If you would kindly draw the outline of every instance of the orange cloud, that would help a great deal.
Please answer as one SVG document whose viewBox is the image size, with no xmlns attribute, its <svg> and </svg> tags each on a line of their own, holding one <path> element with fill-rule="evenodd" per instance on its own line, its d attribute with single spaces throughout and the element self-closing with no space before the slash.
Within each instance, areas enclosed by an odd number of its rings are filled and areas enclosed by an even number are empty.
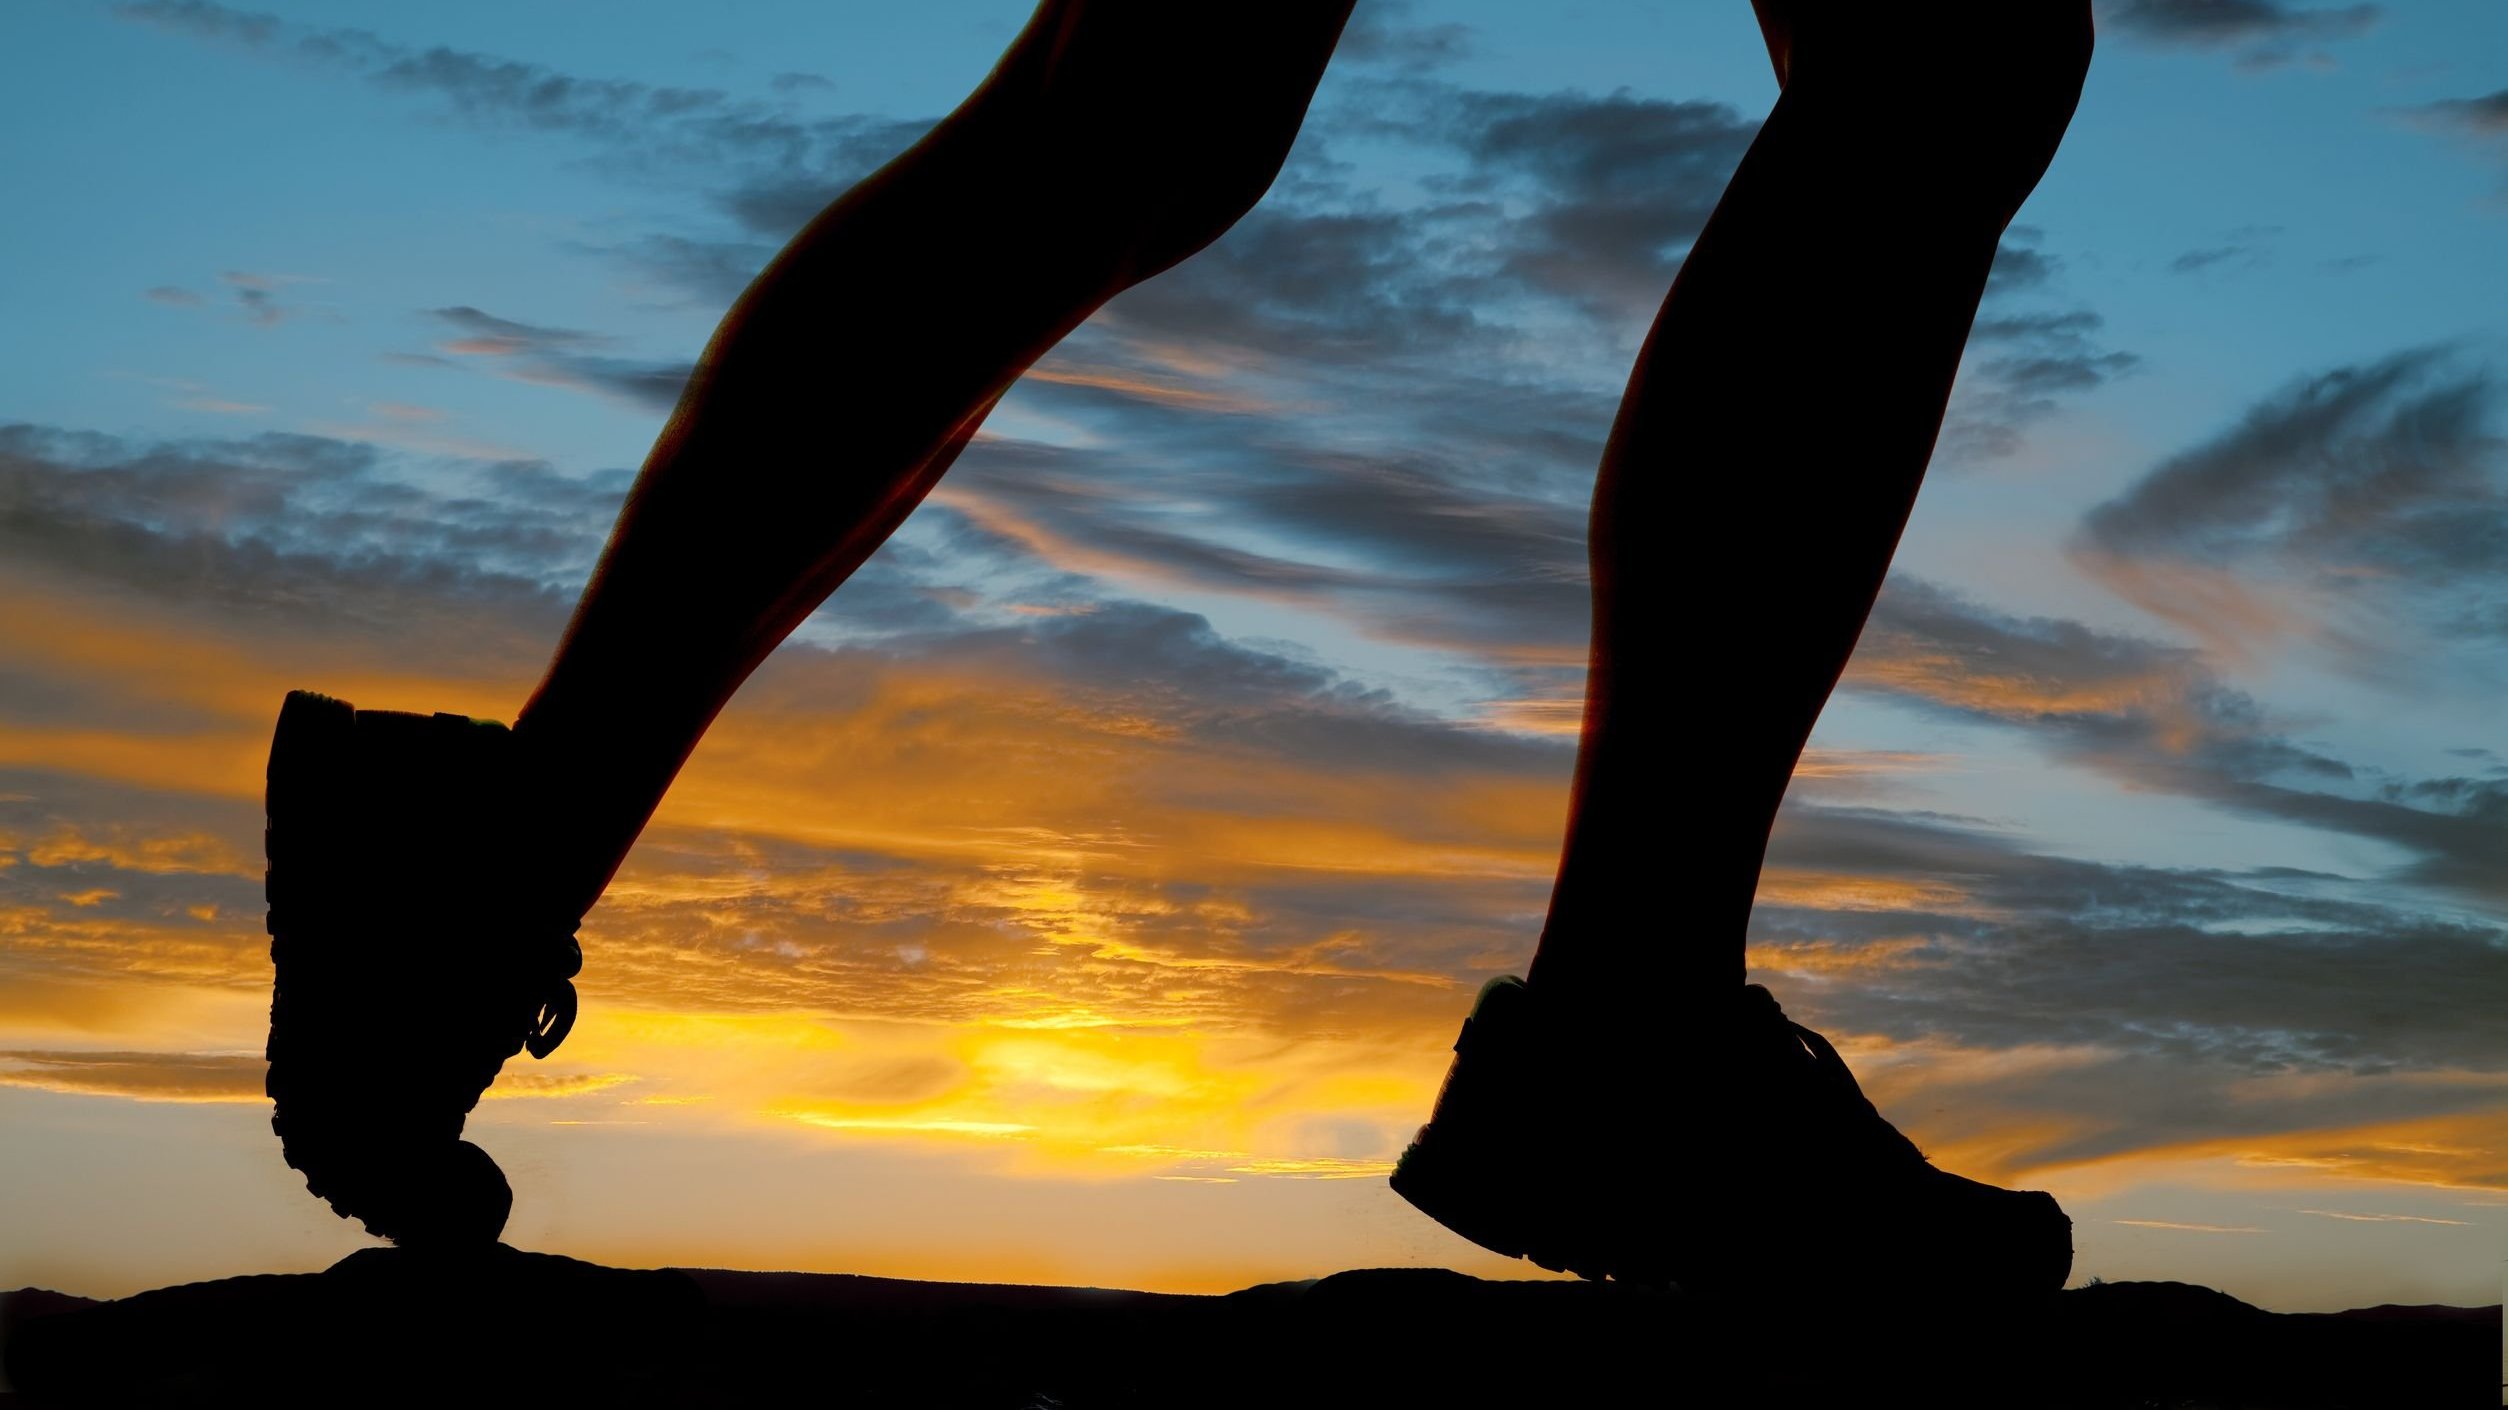
<svg viewBox="0 0 2508 1410">
<path fill-rule="evenodd" d="M 203 832 L 151 832 L 142 824 L 114 824 L 100 829 L 61 825 L 39 837 L 19 838 L 0 831 L 0 849 L 14 848 L 34 865 L 52 867 L 100 861 L 118 870 L 153 874 L 206 873 L 259 878 L 263 870 L 260 860 L 243 858 L 226 840 Z"/>
<path fill-rule="evenodd" d="M 1050 360 L 1031 369 L 1024 376 L 1026 381 L 1100 389 L 1189 411 L 1219 414 L 1255 415 L 1275 413 L 1281 409 L 1259 399 L 1213 389 L 1193 387 L 1178 380 L 1108 367 Z"/>
<path fill-rule="evenodd" d="M 2275 582 L 2269 596 L 2231 571 L 2174 558 L 2133 557 L 2076 544 L 2071 555 L 2075 563 L 2127 601 L 2189 633 L 2213 653 L 2230 662 L 2253 662 L 2259 651 L 2287 638 L 2319 636 L 2315 615 L 2295 604 L 2301 595 L 2293 583 Z"/>
<path fill-rule="evenodd" d="M 1916 696 L 1951 707 L 1996 716 L 2025 718 L 2038 715 L 2144 713 L 2167 715 L 2183 712 L 2184 678 L 2177 670 L 2156 670 L 2076 681 L 2024 671 L 2002 672 L 1981 668 L 1975 660 L 1949 653 L 1914 648 L 1910 642 L 1875 639 L 1872 649 L 1859 650 L 1849 670 L 1854 684 Z"/>
<path fill-rule="evenodd" d="M 1983 910 L 1963 888 L 1939 879 L 1909 879 L 1770 866 L 1762 874 L 1758 895 L 1761 902 L 1823 910 L 1844 911 L 1904 911 L 1984 914 Z M 1763 946 L 1776 954 L 1791 954 L 1804 947 Z"/>
<path fill-rule="evenodd" d="M 19 1052 L 0 1052 L 0 1085 L 77 1095 L 119 1097 L 137 1101 L 226 1103 L 267 1101 L 262 1084 L 267 1065 L 260 1056 L 124 1052 Z"/>
</svg>

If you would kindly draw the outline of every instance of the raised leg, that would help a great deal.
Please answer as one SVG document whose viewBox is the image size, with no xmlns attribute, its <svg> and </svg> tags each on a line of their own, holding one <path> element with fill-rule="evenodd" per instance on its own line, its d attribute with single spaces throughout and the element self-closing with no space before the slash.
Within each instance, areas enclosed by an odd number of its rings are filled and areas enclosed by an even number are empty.
<svg viewBox="0 0 2508 1410">
<path fill-rule="evenodd" d="M 597 896 L 709 723 L 752 670 L 887 538 L 939 479 L 1011 380 L 1108 299 L 1214 240 L 1262 195 L 1284 159 L 1353 0 L 1292 0 L 1261 7 L 1173 4 L 1163 0 L 1046 0 L 983 87 L 916 146 L 836 201 L 791 243 L 730 311 L 642 472 L 547 676 L 517 719 L 516 734 L 569 804 L 570 855 L 552 864 L 580 910 Z"/>
<path fill-rule="evenodd" d="M 580 954 L 572 936 L 704 730 L 748 674 L 895 529 L 964 448 L 1008 384 L 1104 301 L 1212 241 L 1261 197 L 1286 155 L 1352 0 L 1287 0 L 1256 7 L 1143 0 L 1046 0 L 983 86 L 921 142 L 830 205 L 764 271 L 727 316 L 645 466 L 547 676 L 510 732 L 491 722 L 373 710 L 301 692 L 289 698 L 274 737 L 268 800 L 274 984 L 268 1087 L 285 1154 L 314 1192 L 379 1235 L 444 1248 L 483 1249 L 503 1227 L 512 1194 L 492 1159 L 459 1139 L 468 1113 L 508 1058 L 554 1050 L 572 1022 Z"/>
</svg>

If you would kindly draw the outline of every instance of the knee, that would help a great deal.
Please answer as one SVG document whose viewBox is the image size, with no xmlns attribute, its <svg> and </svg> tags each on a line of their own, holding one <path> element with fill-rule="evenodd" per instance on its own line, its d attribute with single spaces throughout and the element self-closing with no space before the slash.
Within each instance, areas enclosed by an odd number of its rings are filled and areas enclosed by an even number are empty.
<svg viewBox="0 0 2508 1410">
<path fill-rule="evenodd" d="M 1258 203 L 1284 165 L 1339 27 L 1340 0 L 1295 0 L 1293 11 L 1239 34 L 1227 11 L 1165 1 L 1050 5 L 997 77 L 1000 127 L 1027 155 L 1039 180 L 1050 185 L 1058 207 L 1138 246 L 1137 260 L 1154 272 L 1217 238 Z"/>
</svg>

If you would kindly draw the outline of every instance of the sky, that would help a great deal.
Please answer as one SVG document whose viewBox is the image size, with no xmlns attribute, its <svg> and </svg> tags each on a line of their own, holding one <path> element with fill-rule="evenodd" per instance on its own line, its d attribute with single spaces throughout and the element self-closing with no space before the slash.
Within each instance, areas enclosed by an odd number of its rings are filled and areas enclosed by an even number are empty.
<svg viewBox="0 0 2508 1410">
<path fill-rule="evenodd" d="M 1474 988 L 1528 960 L 1560 841 L 1585 646 L 1584 503 L 1635 341 L 1776 90 L 1745 4 L 1363 0 L 1284 173 L 1262 204 L 1212 249 L 1108 306 L 1022 380 L 925 508 L 748 683 L 584 927 L 583 1021 L 551 1061 L 512 1063 L 470 1126 L 516 1184 L 513 1243 L 601 1260 L 1213 1291 L 1349 1267 L 1418 1264 L 1521 1277 L 1404 1206 L 1382 1177 L 1427 1108 Z M 1929 480 L 1888 586 L 1788 797 L 1751 924 L 1751 973 L 1840 1046 L 1882 1108 L 1947 1169 L 2055 1192 L 2076 1219 L 2075 1279 L 2180 1278 L 2281 1310 L 2498 1299 L 2508 1135 L 2508 746 L 2491 707 L 2508 678 L 2507 8 L 2485 1 L 2107 0 L 2090 85 L 2065 149 L 2004 243 Z M 1026 16 L 1018 0 L 279 4 L 22 2 L 0 17 L 0 167 L 16 197 L 0 243 L 0 1005 L 0 1282 L 107 1296 L 200 1277 L 319 1268 L 364 1244 L 282 1165 L 260 1090 L 269 971 L 259 891 L 260 769 L 284 691 L 508 718 L 538 677 L 628 483 L 716 318 L 782 239 L 965 95 Z M 1668 619 L 1662 666 L 1714 686 Z M 1686 923 L 1676 880 L 1639 927 Z"/>
</svg>

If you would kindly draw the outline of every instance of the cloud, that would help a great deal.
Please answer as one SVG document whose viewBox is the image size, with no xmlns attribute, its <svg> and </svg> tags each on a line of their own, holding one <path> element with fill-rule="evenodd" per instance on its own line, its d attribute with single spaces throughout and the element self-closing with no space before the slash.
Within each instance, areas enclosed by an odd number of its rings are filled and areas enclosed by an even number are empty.
<svg viewBox="0 0 2508 1410">
<path fill-rule="evenodd" d="M 108 1096 L 147 1101 L 210 1102 L 266 1102 L 263 1083 L 268 1063 L 260 1056 L 134 1052 L 0 1051 L 0 1084 L 77 1095 Z"/>
<path fill-rule="evenodd" d="M 260 1055 L 114 1051 L 0 1050 L 0 1084 L 73 1095 L 114 1097 L 142 1101 L 257 1103 L 268 1101 L 264 1088 L 268 1062 Z M 570 1097 L 608 1090 L 634 1080 L 622 1073 L 517 1073 L 502 1074 L 486 1094 L 491 1099 Z"/>
<path fill-rule="evenodd" d="M 2396 115 L 2415 127 L 2463 140 L 2475 149 L 2508 159 L 2508 88 L 2480 97 L 2443 100 L 2401 110 Z"/>
<path fill-rule="evenodd" d="M 2332 877 L 2106 864 L 2034 853 L 2010 834 L 1968 823 L 1876 809 L 1789 806 L 1769 853 L 1780 874 L 1846 874 L 1899 904 L 1823 905 L 1816 890 L 1753 912 L 1753 969 L 1792 976 L 1813 1007 L 1856 1032 L 1988 1050 L 2075 1046 L 2238 1072 L 2508 1073 L 2508 1049 L 2482 1017 L 2508 984 L 2508 931 L 2362 900 Z M 2428 1099 L 2451 1111 L 2483 1098 L 2433 1086 Z"/>
<path fill-rule="evenodd" d="M 1990 309 L 1973 324 L 1955 399 L 1945 421 L 1937 457 L 1945 462 L 2006 456 L 2019 450 L 2028 426 L 2058 410 L 2061 398 L 2087 393 L 2137 369 L 2143 360 L 2136 354 L 2110 349 L 2098 340 L 2105 319 L 2088 309 L 2076 308 L 2057 312 L 2004 313 Z"/>
<path fill-rule="evenodd" d="M 2072 547 L 2075 560 L 2132 602 L 2228 652 L 2255 653 L 2291 636 L 2321 642 L 2361 672 L 2373 672 L 2422 640 L 2494 640 L 2508 633 L 2508 576 L 2497 547 L 2508 530 L 2508 448 L 2494 428 L 2502 390 L 2494 377 L 2444 347 L 2423 347 L 2304 378 L 2256 404 L 2231 428 L 2204 445 L 2170 458 L 2085 517 Z"/>
<path fill-rule="evenodd" d="M 1836 1035 L 1869 1094 L 1949 1168 L 2005 1179 L 2059 1167 L 2171 1153 L 2313 1170 L 2339 1177 L 2496 1189 L 2508 1177 L 2490 1157 L 2508 1078 L 2508 1051 L 2486 1016 L 2508 994 L 2508 930 L 2434 911 L 2347 879 L 2276 867 L 2241 870 L 2120 864 L 2048 855 L 2013 828 L 1908 810 L 1818 802 L 1797 790 L 1778 822 L 1751 922 L 1749 966 L 1799 1018 Z"/>
<path fill-rule="evenodd" d="M 280 302 L 280 292 L 293 285 L 325 282 L 313 276 L 260 273 L 238 270 L 221 272 L 219 279 L 234 296 L 247 321 L 259 327 L 273 327 L 297 315 L 301 311 Z"/>
<path fill-rule="evenodd" d="M 2484 96 L 2467 99 L 2444 100 L 2428 104 L 2412 111 L 2430 124 L 2466 133 L 2487 137 L 2508 135 L 2508 88 Z"/>
<path fill-rule="evenodd" d="M 2319 1209 L 2299 1209 L 2299 1213 L 2320 1217 L 2355 1222 L 2399 1222 L 2458 1227 L 2472 1227 L 2470 1221 L 2466 1221 L 2416 1215 L 2360 1213 Z"/>
<path fill-rule="evenodd" d="M 2228 232 L 2222 244 L 2187 250 L 2174 257 L 2167 266 L 2169 272 L 2184 275 L 2201 274 L 2209 271 L 2235 269 L 2249 270 L 2261 267 L 2268 261 L 2267 247 L 2271 238 L 2281 233 L 2280 227 L 2249 226 Z"/>
<path fill-rule="evenodd" d="M 239 11 L 203 0 L 147 0 L 115 7 L 122 16 L 202 38 L 255 46 L 269 44 L 280 35 L 283 23 L 277 16 Z"/>
<path fill-rule="evenodd" d="M 2061 261 L 2036 246 L 2043 235 L 2035 229 L 2014 225 L 1999 242 L 1990 268 L 1988 294 L 2009 293 L 2038 287 L 2048 282 L 2061 267 Z"/>
<path fill-rule="evenodd" d="M 2276 67 L 2300 57 L 2306 46 L 2358 37 L 2381 20 L 2384 8 L 2374 3 L 2337 7 L 2305 7 L 2268 0 L 2126 0 L 2104 8 L 2105 22 L 2122 32 L 2155 44 L 2234 51 L 2242 67 Z"/>
<path fill-rule="evenodd" d="M 690 363 L 638 361 L 593 351 L 610 346 L 616 340 L 588 332 L 531 324 L 496 316 L 475 307 L 464 305 L 431 309 L 426 313 L 460 335 L 436 344 L 438 352 L 457 358 L 497 360 L 505 375 L 518 380 L 612 397 L 640 411 L 668 413 L 678 400 L 694 367 Z"/>
<path fill-rule="evenodd" d="M 2243 261 L 2252 257 L 2252 251 L 2236 246 L 2224 246 L 2189 250 L 2173 258 L 2168 266 L 2171 273 L 2193 274 L 2233 261 Z"/>
<path fill-rule="evenodd" d="M 1351 16 L 1334 51 L 1335 62 L 1381 65 L 1412 71 L 1426 70 L 1468 57 L 1473 53 L 1472 28 L 1458 22 L 1416 23 L 1417 6 L 1409 0 L 1362 0 Z"/>
<path fill-rule="evenodd" d="M 615 173 L 677 185 L 696 180 L 712 188 L 720 208 L 753 230 L 780 241 L 846 187 L 927 130 L 931 121 L 803 114 L 791 104 L 808 86 L 782 85 L 775 100 L 742 99 L 719 90 L 577 76 L 536 64 L 472 51 L 397 43 L 360 29 L 308 26 L 197 0 L 142 0 L 117 6 L 116 13 L 132 21 L 358 77 L 384 90 L 433 99 L 455 118 L 488 130 L 520 130 L 588 143 Z"/>
<path fill-rule="evenodd" d="M 1244 217 L 1223 239 L 1180 267 L 1121 296 L 1100 316 L 1107 329 L 1142 339 L 1319 368 L 1419 359 L 1485 341 L 1491 332 L 1457 295 L 1439 260 L 1425 259 L 1423 230 L 1438 217 L 1377 211 L 1302 210 L 1264 206 Z"/>
<path fill-rule="evenodd" d="M 666 414 L 675 407 L 694 369 L 694 364 L 580 356 L 543 358 L 519 367 L 511 374 L 520 380 L 612 397 L 645 413 Z"/>
<path fill-rule="evenodd" d="M 941 494 L 944 501 L 1059 566 L 1102 576 L 1244 594 L 1340 612 L 1386 637 L 1532 660 L 1566 657 L 1581 661 L 1586 602 L 1581 504 L 1573 498 L 1512 494 L 1458 480 L 1441 465 L 1410 457 L 1337 454 L 1305 445 L 1241 441 L 1232 453 L 1196 476 L 1203 513 L 1180 516 L 1157 485 L 1104 477 L 1105 456 L 1034 445 L 987 445 L 965 459 Z M 1271 542 L 1299 545 L 1297 553 L 1237 546 L 1228 540 L 1249 532 Z M 1195 439 L 1216 442 L 1226 428 L 1195 428 Z"/>
<path fill-rule="evenodd" d="M 165 607 L 303 630 L 396 636 L 415 661 L 469 659 L 525 636 L 545 644 L 564 619 L 565 590 L 587 570 L 623 483 L 587 497 L 580 482 L 529 465 L 475 467 L 444 473 L 450 481 L 480 476 L 505 492 L 493 498 L 429 487 L 408 465 L 369 444 L 272 432 L 244 438 L 145 443 L 19 424 L 0 427 L 0 542 L 13 569 L 109 591 L 136 591 Z M 39 623 L 30 622 L 16 649 L 35 653 Z"/>
<path fill-rule="evenodd" d="M 2407 859 L 2388 880 L 2444 888 L 2495 906 L 2508 897 L 2508 781 L 2491 776 L 2414 778 L 2378 775 L 2288 739 L 2268 710 L 2215 675 L 2200 652 L 2096 631 L 2074 621 L 2010 617 L 1918 580 L 1898 576 L 1884 590 L 1842 687 L 1891 697 L 1957 718 L 2018 728 L 2052 755 L 2136 788 L 2181 796 L 2238 814 L 2383 842 Z"/>
<path fill-rule="evenodd" d="M 497 317 L 467 305 L 432 309 L 430 314 L 464 335 L 439 346 L 446 353 L 464 356 L 506 356 L 524 352 L 551 352 L 609 343 L 610 339 L 578 331 L 533 325 Z"/>
<path fill-rule="evenodd" d="M 1453 185 L 1457 195 L 1492 196 L 1525 204 L 1501 229 L 1495 274 L 1540 293 L 1565 298 L 1607 321 L 1643 323 L 1668 287 L 1680 251 L 1701 229 L 1759 125 L 1724 103 L 1646 98 L 1625 89 L 1603 96 L 1572 92 L 1524 94 L 1415 82 L 1374 90 L 1392 100 L 1362 124 L 1456 150 L 1469 162 L 1469 176 Z"/>
<path fill-rule="evenodd" d="M 698 238 L 682 234 L 652 233 L 597 251 L 622 260 L 643 276 L 681 292 L 711 310 L 725 308 L 742 293 L 775 252 L 776 244 L 769 238 Z"/>
</svg>

